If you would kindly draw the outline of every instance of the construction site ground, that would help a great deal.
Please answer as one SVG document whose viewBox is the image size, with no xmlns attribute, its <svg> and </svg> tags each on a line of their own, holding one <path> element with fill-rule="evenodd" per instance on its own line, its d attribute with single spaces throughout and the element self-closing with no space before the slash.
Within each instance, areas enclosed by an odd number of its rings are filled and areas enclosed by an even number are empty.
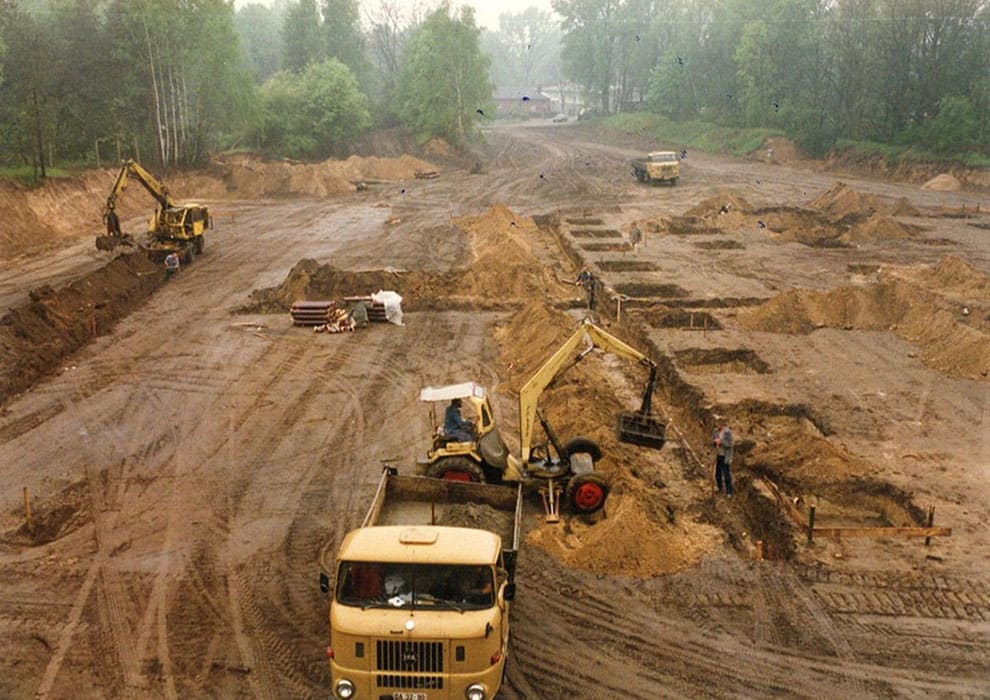
<svg viewBox="0 0 990 700">
<path fill-rule="evenodd" d="M 207 201 L 216 219 L 203 255 L 171 280 L 139 254 L 115 257 L 92 246 L 112 172 L 95 173 L 28 206 L 28 194 L 3 192 L 8 219 L 41 230 L 65 200 L 93 202 L 88 220 L 33 236 L 2 230 L 0 364 L 0 698 L 328 697 L 327 600 L 318 587 L 318 554 L 360 523 L 385 461 L 409 473 L 431 443 L 428 410 L 416 400 L 422 386 L 474 380 L 492 389 L 503 436 L 517 450 L 515 391 L 586 314 L 583 292 L 570 283 L 584 264 L 602 279 L 594 320 L 653 357 L 661 368 L 656 410 L 670 425 L 667 445 L 658 452 L 616 442 L 614 413 L 637 408 L 646 371 L 612 356 L 592 355 L 543 398 L 542 407 L 563 438 L 587 434 L 605 448 L 598 468 L 614 485 L 605 516 L 546 524 L 537 497 L 528 500 L 504 699 L 707 697 L 985 697 L 990 695 L 990 473 L 990 193 L 936 181 L 879 179 L 806 161 L 777 143 L 774 162 L 689 153 L 676 187 L 640 185 L 630 174 L 629 159 L 667 144 L 608 136 L 580 124 L 492 127 L 477 154 L 460 163 L 441 152 L 322 170 L 242 159 L 172 183 L 176 197 Z M 291 325 L 291 301 L 367 295 L 380 288 L 403 294 L 404 326 L 378 323 L 337 336 Z M 735 498 L 713 495 L 711 431 L 724 416 L 736 433 Z M 934 506 L 934 525 L 952 528 L 948 537 L 871 537 L 868 528 L 922 527 Z M 808 539 L 801 525 L 814 505 L 818 528 L 855 528 L 856 537 Z M 125 230 L 138 230 L 152 203 L 131 192 Z"/>
</svg>

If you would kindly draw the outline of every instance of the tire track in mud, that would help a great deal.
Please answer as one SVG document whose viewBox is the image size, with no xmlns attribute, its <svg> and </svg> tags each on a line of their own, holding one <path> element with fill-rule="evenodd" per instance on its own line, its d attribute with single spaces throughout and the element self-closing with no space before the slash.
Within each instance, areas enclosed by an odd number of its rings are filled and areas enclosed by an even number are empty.
<svg viewBox="0 0 990 700">
<path fill-rule="evenodd" d="M 720 694 L 762 697 L 768 692 L 795 693 L 795 680 L 800 679 L 800 695 L 834 696 L 838 691 L 860 697 L 881 694 L 972 694 L 974 679 L 944 673 L 934 675 L 907 662 L 895 668 L 883 657 L 875 664 L 863 660 L 863 651 L 844 638 L 800 581 L 793 579 L 780 595 L 796 594 L 796 602 L 788 604 L 789 627 L 811 624 L 810 639 L 823 644 L 819 650 L 809 643 L 804 650 L 782 638 L 782 645 L 749 644 L 752 634 L 740 633 L 749 610 L 729 605 L 709 610 L 716 625 L 698 620 L 695 602 L 672 596 L 654 606 L 598 581 L 582 584 L 579 577 L 544 561 L 535 571 L 527 560 L 520 568 L 520 594 L 514 609 L 514 647 L 505 695 L 507 699 L 535 697 L 595 698 L 599 697 L 648 698 L 668 695 L 693 697 Z M 730 587 L 761 585 L 762 576 L 756 581 L 728 581 Z M 878 637 L 867 639 L 867 644 L 890 643 Z M 693 576 L 700 590 L 712 585 Z M 572 640 L 561 655 L 561 640 Z M 777 583 L 772 575 L 763 585 L 772 586 Z M 601 678 L 604 667 L 609 670 L 607 678 Z"/>
<path fill-rule="evenodd" d="M 113 478 L 105 478 L 97 460 L 86 460 L 86 478 L 93 521 L 93 534 L 97 550 L 70 614 L 70 624 L 64 629 L 56 646 L 56 652 L 49 662 L 36 694 L 43 699 L 53 690 L 67 652 L 85 613 L 94 618 L 105 633 L 98 636 L 100 647 L 93 655 L 95 663 L 108 671 L 107 675 L 112 686 L 118 686 L 122 697 L 137 697 L 136 688 L 147 687 L 142 678 L 140 658 L 132 643 L 133 632 L 129 621 L 135 617 L 134 602 L 128 586 L 112 558 L 117 545 L 114 535 L 123 506 L 124 495 L 129 476 L 138 465 L 155 456 L 160 451 L 161 439 L 149 443 L 132 459 L 125 459 L 119 466 L 119 473 Z M 121 414 L 136 412 L 155 403 L 155 397 L 132 396 L 121 410 Z M 69 678 L 70 688 L 79 688 L 77 679 Z M 90 434 L 83 428 L 84 442 Z M 116 659 L 116 665 L 107 664 L 109 659 Z"/>
</svg>

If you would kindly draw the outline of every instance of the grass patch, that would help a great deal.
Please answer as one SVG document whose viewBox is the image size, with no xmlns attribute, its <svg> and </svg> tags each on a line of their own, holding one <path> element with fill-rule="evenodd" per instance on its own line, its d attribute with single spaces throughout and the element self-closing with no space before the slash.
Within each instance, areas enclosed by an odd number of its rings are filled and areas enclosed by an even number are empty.
<svg viewBox="0 0 990 700">
<path fill-rule="evenodd" d="M 35 178 L 35 170 L 30 166 L 5 166 L 0 168 L 0 179 L 17 182 L 17 183 L 29 186 L 40 184 L 43 180 Z M 60 168 L 48 167 L 46 170 L 46 178 L 50 180 L 53 179 L 63 179 L 73 177 L 74 173 L 68 170 Z"/>
<path fill-rule="evenodd" d="M 785 135 L 782 131 L 771 129 L 749 129 L 721 126 L 716 124 L 701 122 L 676 122 L 657 114 L 646 112 L 613 115 L 601 121 L 602 128 L 645 136 L 661 142 L 676 144 L 675 150 L 681 148 L 696 149 L 708 152 L 724 153 L 739 157 L 763 148 L 767 138 Z"/>
<path fill-rule="evenodd" d="M 948 165 L 962 164 L 967 167 L 977 169 L 990 169 L 990 156 L 980 153 L 969 153 L 955 157 L 940 156 L 932 151 L 909 146 L 882 143 L 870 141 L 855 141 L 847 139 L 839 139 L 835 145 L 833 151 L 845 151 L 866 159 L 871 158 L 882 158 L 889 165 L 905 162 L 910 163 L 932 163 Z"/>
</svg>

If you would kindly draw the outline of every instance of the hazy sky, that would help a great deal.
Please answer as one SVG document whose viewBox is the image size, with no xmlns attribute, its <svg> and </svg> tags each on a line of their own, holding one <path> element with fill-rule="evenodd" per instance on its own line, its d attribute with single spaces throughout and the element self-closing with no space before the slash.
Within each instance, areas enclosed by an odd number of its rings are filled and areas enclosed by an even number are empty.
<svg viewBox="0 0 990 700">
<path fill-rule="evenodd" d="M 551 0 L 452 0 L 451 6 L 473 5 L 476 11 L 475 15 L 478 25 L 494 31 L 498 29 L 498 16 L 504 12 L 519 13 L 532 6 L 547 12 L 552 12 Z M 439 0 L 392 0 L 399 6 L 410 10 L 417 9 L 421 10 L 433 8 L 439 5 Z M 367 13 L 379 7 L 381 0 L 359 0 L 361 7 L 363 20 L 367 17 Z M 235 7 L 240 8 L 253 3 L 257 3 L 270 6 L 273 0 L 235 0 Z"/>
</svg>

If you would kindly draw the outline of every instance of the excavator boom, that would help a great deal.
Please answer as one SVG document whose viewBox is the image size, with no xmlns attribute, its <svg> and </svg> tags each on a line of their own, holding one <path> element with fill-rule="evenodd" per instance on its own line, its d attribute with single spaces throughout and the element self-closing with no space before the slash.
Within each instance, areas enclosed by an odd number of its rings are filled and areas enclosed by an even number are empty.
<svg viewBox="0 0 990 700">
<path fill-rule="evenodd" d="M 666 426 L 649 416 L 656 376 L 656 365 L 651 359 L 631 346 L 600 328 L 586 318 L 575 331 L 528 381 L 520 390 L 519 401 L 521 458 L 524 464 L 529 460 L 537 413 L 538 399 L 564 372 L 579 362 L 596 347 L 603 350 L 634 361 L 650 369 L 650 377 L 646 387 L 640 412 L 620 415 L 619 436 L 620 440 L 651 447 L 662 448 Z M 575 354 L 586 340 L 588 345 Z M 623 425 L 633 432 L 625 432 Z"/>
</svg>

